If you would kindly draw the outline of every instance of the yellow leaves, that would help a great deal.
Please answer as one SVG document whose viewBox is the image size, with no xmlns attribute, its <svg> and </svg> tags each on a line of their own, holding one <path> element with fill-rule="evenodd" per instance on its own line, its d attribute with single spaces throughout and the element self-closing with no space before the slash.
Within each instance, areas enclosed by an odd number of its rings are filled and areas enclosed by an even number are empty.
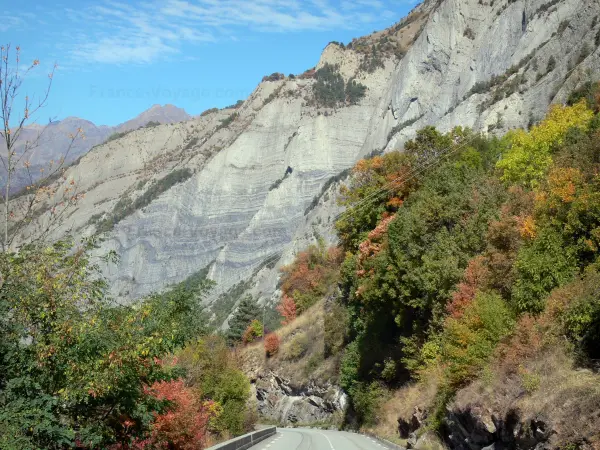
<svg viewBox="0 0 600 450">
<path fill-rule="evenodd" d="M 562 145 L 565 135 L 570 128 L 586 129 L 594 116 L 593 112 L 588 108 L 585 99 L 572 106 L 552 105 L 545 119 L 538 125 L 533 127 L 530 134 L 536 143 L 547 145 Z"/>
<path fill-rule="evenodd" d="M 520 228 L 520 235 L 524 238 L 531 239 L 535 238 L 536 234 L 536 225 L 533 216 L 527 216 L 522 222 Z"/>
<path fill-rule="evenodd" d="M 518 130 L 507 134 L 507 138 L 511 144 L 510 148 L 496 166 L 503 171 L 502 177 L 503 181 L 520 184 L 524 184 L 534 187 L 538 186 L 552 164 L 552 151 L 554 147 L 562 145 L 568 131 L 573 128 L 586 130 L 594 115 L 587 107 L 584 100 L 572 106 L 553 105 L 545 119 L 538 125 L 533 127 L 531 131 Z"/>
</svg>

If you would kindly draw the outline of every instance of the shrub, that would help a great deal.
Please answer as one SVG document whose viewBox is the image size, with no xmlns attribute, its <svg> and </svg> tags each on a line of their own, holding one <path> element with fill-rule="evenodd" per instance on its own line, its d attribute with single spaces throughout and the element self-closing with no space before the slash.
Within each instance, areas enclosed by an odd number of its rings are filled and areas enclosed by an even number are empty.
<svg viewBox="0 0 600 450">
<path fill-rule="evenodd" d="M 548 60 L 546 71 L 548 73 L 552 72 L 555 69 L 556 65 L 556 60 L 552 54 Z"/>
<path fill-rule="evenodd" d="M 562 144 L 568 131 L 573 127 L 585 130 L 593 117 L 593 112 L 588 109 L 584 102 L 580 102 L 575 105 L 565 107 L 553 104 L 547 116 L 540 124 L 533 126 L 529 132 L 521 130 L 508 133 L 505 138 L 510 144 L 509 150 L 503 155 L 501 160 L 497 163 L 497 167 L 503 171 L 502 179 L 508 182 L 536 186 L 544 177 L 552 163 L 552 151 Z"/>
<path fill-rule="evenodd" d="M 565 20 L 561 21 L 557 30 L 558 34 L 561 35 L 563 34 L 565 30 L 569 27 L 570 23 L 568 20 Z"/>
<path fill-rule="evenodd" d="M 142 448 L 170 448 L 180 450 L 201 450 L 205 448 L 205 443 L 209 421 L 218 415 L 218 410 L 212 402 L 202 402 L 196 395 L 192 389 L 185 386 L 183 380 L 176 380 L 168 382 L 156 382 L 146 392 L 161 401 L 167 402 L 166 411 L 155 416 L 149 438 L 137 443 Z"/>
<path fill-rule="evenodd" d="M 224 338 L 214 335 L 209 335 L 188 346 L 177 355 L 178 365 L 185 370 L 187 384 L 201 394 L 204 400 L 210 399 L 217 403 L 222 409 L 222 413 L 210 422 L 210 431 L 226 438 L 248 432 L 253 428 L 253 424 L 248 422 L 249 414 L 249 408 L 248 401 L 250 393 L 250 383 L 248 379 L 240 369 L 238 362 L 228 346 Z"/>
<path fill-rule="evenodd" d="M 347 309 L 338 302 L 334 302 L 329 311 L 326 312 L 324 319 L 324 353 L 326 357 L 332 355 L 336 354 L 342 350 L 347 339 L 347 331 L 349 323 L 349 318 Z"/>
<path fill-rule="evenodd" d="M 192 148 L 198 143 L 199 139 L 197 136 L 195 136 L 191 138 L 186 145 L 185 144 L 184 150 L 188 150 Z"/>
<path fill-rule="evenodd" d="M 220 124 L 217 126 L 216 131 L 218 131 L 229 126 L 230 125 L 236 120 L 239 115 L 237 111 L 226 118 L 220 121 Z"/>
<path fill-rule="evenodd" d="M 134 130 L 127 130 L 129 131 L 120 132 L 116 132 L 110 135 L 104 143 L 107 143 L 121 138 L 124 137 L 133 131 Z"/>
<path fill-rule="evenodd" d="M 473 40 L 475 39 L 475 34 L 473 30 L 469 27 L 468 27 L 464 30 L 463 35 L 464 36 L 468 38 L 468 39 Z"/>
<path fill-rule="evenodd" d="M 203 117 L 210 114 L 218 112 L 220 110 L 217 108 L 210 108 L 201 113 L 200 116 Z"/>
<path fill-rule="evenodd" d="M 296 317 L 296 304 L 292 298 L 284 294 L 280 303 L 276 308 L 279 313 L 283 319 L 281 322 L 282 325 L 286 325 L 292 322 Z"/>
<path fill-rule="evenodd" d="M 379 383 L 374 382 L 369 384 L 363 383 L 357 384 L 353 389 L 351 395 L 352 401 L 352 405 L 359 421 L 361 423 L 368 426 L 371 426 L 375 424 L 377 420 L 377 414 L 384 399 L 385 392 Z"/>
<path fill-rule="evenodd" d="M 69 242 L 59 242 L 43 247 L 29 246 L 21 248 L 18 254 L 0 253 L 0 269 L 4 280 L 0 287 L 0 352 L 4 357 L 0 358 L 0 430 L 9 429 L 7 448 L 73 448 L 78 440 L 89 447 L 106 448 L 113 443 L 144 437 L 154 410 L 160 412 L 159 406 L 143 389 L 144 382 L 150 384 L 170 377 L 170 371 L 160 363 L 160 359 L 182 347 L 194 336 L 203 331 L 203 319 L 196 294 L 180 288 L 140 300 L 129 306 L 116 304 L 106 296 L 108 287 L 94 262 L 94 240 L 89 240 L 82 246 L 74 246 Z"/>
<path fill-rule="evenodd" d="M 341 253 L 337 248 L 325 249 L 324 243 L 320 242 L 318 246 L 311 246 L 304 252 L 299 253 L 292 264 L 282 268 L 283 275 L 281 288 L 283 296 L 291 297 L 296 305 L 296 312 L 299 314 L 305 311 L 329 291 L 337 279 L 341 257 Z"/>
<path fill-rule="evenodd" d="M 279 336 L 275 333 L 270 333 L 265 336 L 264 342 L 264 346 L 265 352 L 267 357 L 271 357 L 275 355 L 279 351 L 280 341 Z"/>
<path fill-rule="evenodd" d="M 321 106 L 333 108 L 342 104 L 355 104 L 365 96 L 366 90 L 365 86 L 352 79 L 346 85 L 338 70 L 338 66 L 334 66 L 330 64 L 326 64 L 315 72 L 316 83 L 313 86 L 313 93 L 316 103 Z"/>
<path fill-rule="evenodd" d="M 316 101 L 319 105 L 327 107 L 334 107 L 345 101 L 345 89 L 343 77 L 339 74 L 337 66 L 326 64 L 323 67 L 316 71 L 315 76 L 317 81 L 313 86 L 313 93 Z"/>
<path fill-rule="evenodd" d="M 450 387 L 458 388 L 474 378 L 485 365 L 500 341 L 512 332 L 514 325 L 514 319 L 506 304 L 500 296 L 494 293 L 479 293 L 461 317 L 456 319 L 451 317 L 447 319 L 441 337 L 440 360 L 445 368 L 445 375 Z"/>
<path fill-rule="evenodd" d="M 573 249 L 567 245 L 562 236 L 557 232 L 549 228 L 541 229 L 534 240 L 522 247 L 515 263 L 516 280 L 512 292 L 512 301 L 516 309 L 521 312 L 540 313 L 544 308 L 544 301 L 546 297 L 555 287 L 560 286 L 570 281 L 577 271 L 577 261 Z"/>
<path fill-rule="evenodd" d="M 248 344 L 253 342 L 257 339 L 263 337 L 263 325 L 258 319 L 254 319 L 246 329 L 242 337 L 243 344 Z"/>
<path fill-rule="evenodd" d="M 358 103 L 365 96 L 367 88 L 362 84 L 353 79 L 352 79 L 347 82 L 345 93 L 346 93 L 346 100 L 350 105 L 354 105 Z"/>
<path fill-rule="evenodd" d="M 591 267 L 582 277 L 567 285 L 552 292 L 547 303 L 546 313 L 548 317 L 546 321 L 557 324 L 559 328 L 557 335 L 566 336 L 577 346 L 577 350 L 586 358 L 595 359 L 600 359 L 600 304 L 598 300 L 600 281 L 600 273 L 596 267 Z"/>
<path fill-rule="evenodd" d="M 299 333 L 293 337 L 291 341 L 287 347 L 285 352 L 285 356 L 287 359 L 294 360 L 300 359 L 301 357 L 305 355 L 309 348 L 309 341 L 307 335 L 304 333 Z"/>
</svg>

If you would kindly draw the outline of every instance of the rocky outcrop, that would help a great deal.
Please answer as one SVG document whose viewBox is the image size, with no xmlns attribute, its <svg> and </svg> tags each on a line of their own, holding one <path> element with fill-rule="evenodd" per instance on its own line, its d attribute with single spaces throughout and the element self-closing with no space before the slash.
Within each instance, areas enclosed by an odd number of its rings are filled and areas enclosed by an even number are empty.
<svg viewBox="0 0 600 450">
<path fill-rule="evenodd" d="M 554 432 L 548 419 L 541 416 L 530 419 L 521 418 L 518 411 L 514 410 L 509 411 L 505 416 L 501 416 L 475 409 L 449 411 L 446 424 L 447 433 L 445 437 L 452 448 L 459 450 L 498 450 L 506 448 L 529 449 L 543 450 L 553 448 L 549 441 Z"/>
<path fill-rule="evenodd" d="M 328 383 L 321 386 L 312 381 L 305 386 L 295 386 L 285 379 L 279 376 L 274 371 L 258 375 L 253 381 L 253 388 L 258 404 L 258 411 L 262 417 L 281 424 L 300 424 L 304 425 L 328 422 L 332 422 L 341 418 L 347 405 L 347 395 L 338 387 Z"/>
<path fill-rule="evenodd" d="M 541 415 L 531 418 L 522 417 L 518 410 L 512 409 L 505 414 L 477 406 L 460 407 L 455 404 L 448 407 L 442 428 L 443 432 L 441 437 L 449 448 L 459 450 L 491 450 L 514 449 L 527 450 L 531 449 L 540 450 L 554 448 L 550 441 L 555 432 L 549 419 Z M 407 447 L 417 449 L 423 447 L 427 448 L 427 441 L 433 437 L 427 435 L 425 420 L 428 416 L 427 411 L 416 408 L 410 420 L 398 419 L 399 426 L 398 430 L 400 437 L 407 439 Z"/>
<path fill-rule="evenodd" d="M 87 195 L 59 233 L 73 229 L 87 235 L 96 232 L 91 216 L 108 214 L 124 199 L 134 200 L 173 169 L 185 167 L 193 171 L 193 176 L 154 199 L 150 204 L 120 221 L 107 235 L 101 251 L 116 250 L 121 262 L 105 271 L 116 296 L 134 299 L 180 281 L 209 266 L 209 277 L 218 283 L 210 302 L 240 282 L 249 280 L 250 291 L 264 302 L 277 301 L 276 283 L 280 267 L 293 259 L 295 252 L 322 236 L 331 241 L 335 239 L 332 226 L 339 211 L 329 181 L 354 165 L 358 159 L 375 152 L 397 149 L 421 127 L 432 124 L 445 132 L 458 124 L 491 133 L 524 126 L 542 117 L 551 101 L 564 101 L 572 89 L 600 69 L 600 51 L 598 47 L 600 0 L 427 0 L 391 31 L 406 38 L 396 57 L 385 53 L 371 71 L 363 68 L 373 52 L 362 47 L 377 39 L 380 33 L 350 48 L 332 44 L 326 48 L 317 67 L 336 63 L 345 82 L 353 78 L 367 87 L 366 96 L 355 105 L 324 108 L 315 103 L 312 88 L 316 81 L 308 76 L 263 81 L 239 108 L 212 112 L 184 123 L 140 130 L 90 152 L 66 175 L 75 178 Z"/>
</svg>

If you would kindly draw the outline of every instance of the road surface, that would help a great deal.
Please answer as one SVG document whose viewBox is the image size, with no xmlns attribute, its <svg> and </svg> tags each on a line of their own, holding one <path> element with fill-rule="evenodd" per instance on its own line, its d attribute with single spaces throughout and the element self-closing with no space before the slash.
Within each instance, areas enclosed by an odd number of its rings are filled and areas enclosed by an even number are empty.
<svg viewBox="0 0 600 450">
<path fill-rule="evenodd" d="M 347 432 L 311 429 L 296 428 L 292 429 L 281 428 L 277 428 L 277 433 L 252 447 L 251 450 L 381 450 L 390 448 L 375 440 L 362 435 Z"/>
</svg>

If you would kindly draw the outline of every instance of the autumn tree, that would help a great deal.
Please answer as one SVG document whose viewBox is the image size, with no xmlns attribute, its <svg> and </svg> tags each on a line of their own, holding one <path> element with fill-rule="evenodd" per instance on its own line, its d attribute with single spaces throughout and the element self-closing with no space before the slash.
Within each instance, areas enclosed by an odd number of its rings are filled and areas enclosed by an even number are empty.
<svg viewBox="0 0 600 450">
<path fill-rule="evenodd" d="M 296 317 L 296 304 L 292 298 L 284 294 L 280 303 L 276 308 L 279 313 L 283 318 L 282 325 L 286 325 L 292 322 Z"/>
<path fill-rule="evenodd" d="M 0 239 L 3 251 L 7 251 L 11 246 L 42 239 L 61 224 L 65 214 L 80 198 L 75 182 L 65 178 L 65 162 L 76 139 L 84 136 L 80 128 L 72 134 L 63 155 L 45 165 L 36 164 L 35 155 L 40 152 L 41 139 L 46 127 L 32 139 L 25 139 L 25 131 L 28 126 L 36 123 L 36 114 L 46 105 L 52 85 L 54 69 L 48 74 L 47 88 L 38 96 L 31 96 L 23 92 L 23 84 L 26 78 L 39 68 L 41 62 L 37 59 L 29 64 L 23 64 L 19 45 L 12 50 L 11 44 L 0 46 L 0 118 L 2 122 L 0 126 L 0 152 L 2 184 L 2 198 L 3 206 Z M 24 176 L 28 185 L 18 193 L 15 178 L 18 174 Z M 39 170 L 39 174 L 32 171 Z"/>
</svg>

